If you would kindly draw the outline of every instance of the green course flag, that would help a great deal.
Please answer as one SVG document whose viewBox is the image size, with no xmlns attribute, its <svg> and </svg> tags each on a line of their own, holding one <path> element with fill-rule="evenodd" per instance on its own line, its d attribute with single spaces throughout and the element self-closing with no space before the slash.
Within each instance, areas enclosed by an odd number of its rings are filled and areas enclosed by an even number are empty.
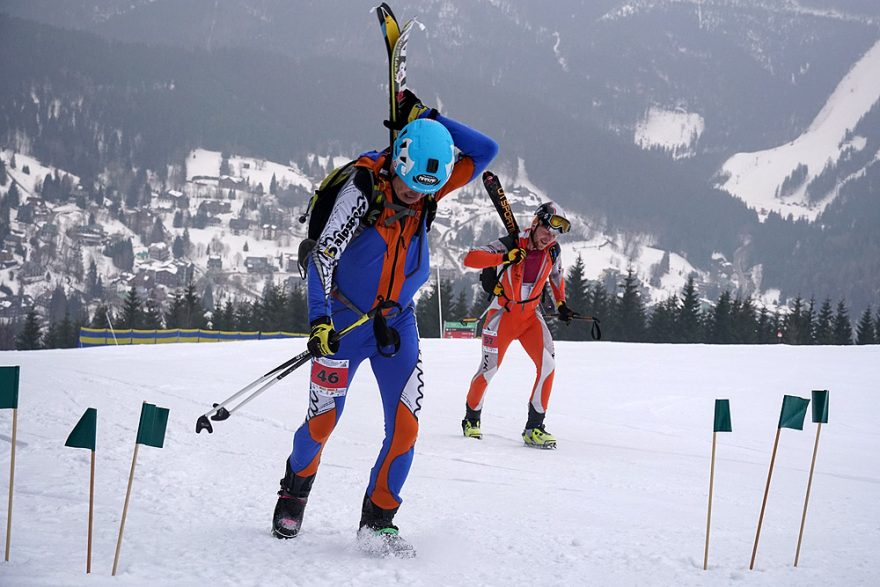
<svg viewBox="0 0 880 587">
<path fill-rule="evenodd" d="M 147 445 L 159 448 L 163 447 L 169 409 L 160 407 L 144 402 L 142 408 L 137 436 L 136 443 Z"/>
<path fill-rule="evenodd" d="M 798 430 L 802 430 L 807 408 L 810 400 L 794 396 L 784 395 L 778 428 L 789 428 Z"/>
<path fill-rule="evenodd" d="M 19 375 L 20 370 L 19 366 L 2 366 L 0 369 L 0 409 L 15 409 L 18 407 Z"/>
<path fill-rule="evenodd" d="M 812 419 L 813 423 L 828 423 L 828 390 L 812 390 L 812 397 L 813 405 L 812 414 Z"/>
<path fill-rule="evenodd" d="M 732 432 L 729 404 L 729 399 L 715 399 L 714 432 Z"/>
<path fill-rule="evenodd" d="M 94 451 L 96 447 L 96 434 L 97 412 L 95 408 L 87 408 L 86 410 L 70 434 L 64 445 L 68 447 L 88 449 Z"/>
</svg>

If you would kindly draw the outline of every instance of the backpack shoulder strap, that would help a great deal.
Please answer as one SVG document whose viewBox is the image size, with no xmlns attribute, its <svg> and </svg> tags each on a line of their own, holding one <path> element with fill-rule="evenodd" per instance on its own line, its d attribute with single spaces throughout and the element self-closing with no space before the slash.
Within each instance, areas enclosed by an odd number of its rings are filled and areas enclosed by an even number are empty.
<svg viewBox="0 0 880 587">
<path fill-rule="evenodd" d="M 511 234 L 510 233 L 499 239 L 506 247 L 508 251 L 509 251 L 515 248 L 517 243 L 518 239 L 517 235 Z"/>
</svg>

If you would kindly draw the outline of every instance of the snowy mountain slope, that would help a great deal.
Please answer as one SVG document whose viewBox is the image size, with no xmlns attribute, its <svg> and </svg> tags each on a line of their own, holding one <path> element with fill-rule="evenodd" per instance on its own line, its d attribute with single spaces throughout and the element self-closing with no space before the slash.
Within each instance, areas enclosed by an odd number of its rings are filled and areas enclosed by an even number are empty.
<svg viewBox="0 0 880 587">
<path fill-rule="evenodd" d="M 776 211 L 784 217 L 791 214 L 796 218 L 815 220 L 836 197 L 842 184 L 837 185 L 819 201 L 811 203 L 806 194 L 809 182 L 820 174 L 826 166 L 836 164 L 847 149 L 861 150 L 866 147 L 863 136 L 847 141 L 847 132 L 853 129 L 859 121 L 880 99 L 880 40 L 851 68 L 808 128 L 794 140 L 784 145 L 752 153 L 739 153 L 729 158 L 722 166 L 720 173 L 723 179 L 720 186 L 745 202 L 759 212 L 759 216 L 763 218 L 771 211 Z M 798 166 L 807 166 L 807 172 L 787 195 L 779 193 L 786 179 L 793 174 Z"/>
<path fill-rule="evenodd" d="M 307 372 L 301 369 L 206 434 L 194 434 L 194 420 L 211 405 L 303 347 L 300 340 L 2 353 L 2 363 L 21 365 L 11 561 L 0 565 L 0 583 L 7 585 L 342 585 L 508 585 L 521 583 L 620 585 L 872 585 L 880 543 L 874 384 L 880 376 L 879 347 L 749 347 L 583 343 L 557 343 L 558 371 L 546 425 L 559 439 L 559 450 L 546 453 L 525 448 L 519 440 L 533 368 L 516 344 L 490 387 L 484 412 L 482 442 L 463 439 L 459 427 L 466 387 L 479 358 L 479 341 L 424 340 L 425 391 L 416 456 L 396 522 L 419 551 L 414 561 L 372 560 L 355 550 L 354 535 L 365 484 L 381 440 L 380 406 L 374 379 L 364 369 L 352 384 L 344 416 L 325 451 L 300 538 L 283 543 L 268 536 L 269 520 L 293 433 L 307 409 Z M 782 430 L 754 572 L 747 570 L 783 393 L 808 397 L 812 388 L 830 388 L 830 422 L 823 427 L 799 568 L 791 568 L 816 428 L 808 419 L 804 431 Z M 140 447 L 117 578 L 110 575 L 141 401 L 171 408 L 164 448 Z M 89 458 L 87 451 L 62 447 L 68 434 L 86 407 L 98 408 L 96 511 L 92 577 L 84 574 Z M 730 398 L 733 432 L 718 434 L 709 570 L 702 571 L 714 398 Z M 10 411 L 0 411 L 0 471 L 9 471 Z"/>
</svg>

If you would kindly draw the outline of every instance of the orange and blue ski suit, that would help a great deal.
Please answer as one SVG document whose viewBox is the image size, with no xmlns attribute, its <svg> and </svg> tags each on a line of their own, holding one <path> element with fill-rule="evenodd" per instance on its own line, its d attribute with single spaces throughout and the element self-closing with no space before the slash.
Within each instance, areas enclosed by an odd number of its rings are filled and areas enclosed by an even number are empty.
<svg viewBox="0 0 880 587">
<path fill-rule="evenodd" d="M 309 409 L 305 421 L 295 433 L 289 465 L 296 477 L 307 478 L 316 475 L 323 449 L 342 414 L 348 389 L 359 365 L 368 358 L 381 392 L 386 436 L 370 476 L 366 494 L 378 508 L 394 510 L 402 503 L 400 492 L 411 465 L 418 429 L 418 417 L 423 395 L 423 375 L 413 301 L 413 296 L 430 276 L 425 197 L 406 207 L 393 196 L 385 153 L 371 152 L 358 158 L 356 171 L 341 188 L 308 262 L 308 300 L 310 321 L 330 316 L 335 329 L 343 330 L 384 299 L 399 303 L 401 309 L 386 314 L 387 325 L 398 332 L 400 345 L 397 354 L 383 353 L 369 324 L 354 329 L 340 339 L 337 353 L 312 360 Z M 489 137 L 439 114 L 436 119 L 448 129 L 460 154 L 449 180 L 434 196 L 435 202 L 480 175 L 498 151 L 498 145 Z M 383 193 L 383 207 L 376 221 L 368 225 L 365 221 L 376 189 Z"/>
<path fill-rule="evenodd" d="M 552 337 L 539 309 L 542 292 L 548 282 L 557 304 L 565 301 L 565 286 L 558 244 L 554 243 L 542 250 L 528 249 L 531 229 L 527 229 L 518 235 L 516 246 L 527 250 L 527 257 L 522 263 L 506 266 L 501 270 L 499 280 L 503 289 L 501 295 L 494 297 L 488 309 L 482 331 L 482 358 L 478 369 L 471 382 L 467 397 L 468 412 L 479 412 L 482 408 L 487 387 L 500 366 L 510 343 L 517 339 L 536 366 L 536 376 L 530 396 L 530 414 L 535 413 L 542 421 L 547 408 L 552 388 L 555 369 L 555 352 Z M 466 267 L 477 269 L 499 266 L 504 263 L 509 248 L 499 239 L 484 246 L 473 249 L 466 254 L 463 262 Z"/>
</svg>

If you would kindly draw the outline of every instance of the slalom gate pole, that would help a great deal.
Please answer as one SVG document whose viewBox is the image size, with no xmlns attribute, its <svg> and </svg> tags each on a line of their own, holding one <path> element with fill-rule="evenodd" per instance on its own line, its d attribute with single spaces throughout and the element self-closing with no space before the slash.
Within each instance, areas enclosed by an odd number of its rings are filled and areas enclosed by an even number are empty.
<svg viewBox="0 0 880 587">
<path fill-rule="evenodd" d="M 798 540 L 795 559 L 794 560 L 794 567 L 798 567 L 799 555 L 801 547 L 804 528 L 811 488 L 815 465 L 822 424 L 820 421 L 817 425 L 817 431 L 809 476 L 804 505 Z"/>
<path fill-rule="evenodd" d="M 121 520 L 119 533 L 112 570 L 112 576 L 116 575 L 117 568 L 120 555 L 126 518 L 135 469 L 137 458 L 139 445 L 136 441 L 135 445 L 126 495 L 124 502 L 124 506 Z"/>
<path fill-rule="evenodd" d="M 12 413 L 11 457 L 10 462 L 9 490 L 8 497 L 8 507 L 5 552 L 5 561 L 9 562 L 10 558 L 11 535 L 12 517 L 13 498 L 14 478 L 17 428 L 17 408 L 13 408 Z"/>
<path fill-rule="evenodd" d="M 91 567 L 92 543 L 93 533 L 93 520 L 94 498 L 95 464 L 96 455 L 94 450 L 91 450 L 91 455 L 89 505 L 88 528 L 87 551 L 87 566 L 86 571 L 90 575 Z"/>
<path fill-rule="evenodd" d="M 756 556 L 761 529 L 767 501 L 772 474 L 775 461 L 780 434 L 782 428 L 780 426 L 777 430 L 774 442 L 770 465 L 767 478 L 758 524 L 750 562 L 749 570 L 753 570 Z"/>
<path fill-rule="evenodd" d="M 707 570 L 708 566 L 708 558 L 712 505 L 714 478 L 714 473 L 716 449 L 716 442 L 717 432 L 713 432 L 712 441 L 709 488 L 708 507 L 704 556 L 703 570 Z"/>
</svg>

